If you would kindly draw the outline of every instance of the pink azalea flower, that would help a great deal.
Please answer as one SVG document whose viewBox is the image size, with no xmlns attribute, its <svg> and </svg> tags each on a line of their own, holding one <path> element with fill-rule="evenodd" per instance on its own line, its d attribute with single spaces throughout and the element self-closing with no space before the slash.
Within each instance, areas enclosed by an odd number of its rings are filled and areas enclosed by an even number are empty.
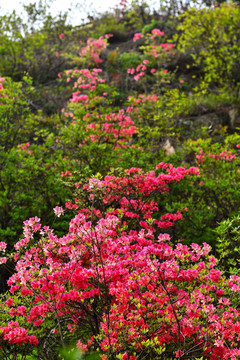
<svg viewBox="0 0 240 360">
<path fill-rule="evenodd" d="M 164 32 L 162 32 L 158 29 L 153 29 L 151 32 L 153 36 L 159 36 L 164 35 Z"/>
<path fill-rule="evenodd" d="M 0 242 L 0 250 L 1 252 L 5 252 L 7 244 L 4 242 Z"/>
<path fill-rule="evenodd" d="M 135 33 L 133 39 L 134 43 L 135 42 L 139 39 L 141 38 L 142 34 L 140 33 Z"/>
<path fill-rule="evenodd" d="M 62 207 L 57 206 L 53 209 L 56 216 L 59 217 L 64 214 L 64 211 Z"/>
</svg>

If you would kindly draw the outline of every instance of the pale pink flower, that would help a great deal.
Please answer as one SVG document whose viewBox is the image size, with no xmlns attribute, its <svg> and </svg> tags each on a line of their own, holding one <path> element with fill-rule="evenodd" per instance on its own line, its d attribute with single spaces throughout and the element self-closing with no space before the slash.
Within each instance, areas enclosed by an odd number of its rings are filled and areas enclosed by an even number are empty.
<svg viewBox="0 0 240 360">
<path fill-rule="evenodd" d="M 87 350 L 87 345 L 83 344 L 80 340 L 77 342 L 77 348 L 84 354 Z"/>
<path fill-rule="evenodd" d="M 64 211 L 62 207 L 57 206 L 53 209 L 56 216 L 59 217 L 64 214 Z"/>
<path fill-rule="evenodd" d="M 4 242 L 0 242 L 0 251 L 5 252 L 7 244 Z"/>
<path fill-rule="evenodd" d="M 100 180 L 96 178 L 91 178 L 89 181 L 89 187 L 90 189 L 97 188 L 101 188 L 102 186 L 102 184 Z"/>
<path fill-rule="evenodd" d="M 7 262 L 7 258 L 6 257 L 2 257 L 1 259 L 0 257 L 0 265 L 6 263 Z"/>
</svg>

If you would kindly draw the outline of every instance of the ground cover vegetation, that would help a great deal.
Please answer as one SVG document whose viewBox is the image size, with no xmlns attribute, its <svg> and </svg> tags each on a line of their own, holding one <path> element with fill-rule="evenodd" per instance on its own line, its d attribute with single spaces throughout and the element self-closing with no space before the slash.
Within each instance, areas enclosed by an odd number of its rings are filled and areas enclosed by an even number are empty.
<svg viewBox="0 0 240 360">
<path fill-rule="evenodd" d="M 0 277 L 0 357 L 4 360 L 100 359 L 104 360 L 235 359 L 240 359 L 240 275 L 239 264 L 240 146 L 239 60 L 240 48 L 240 10 L 237 3 L 202 3 L 194 8 L 176 1 L 163 3 L 161 9 L 153 11 L 146 2 L 121 2 L 114 11 L 88 18 L 90 22 L 75 26 L 68 24 L 68 13 L 53 17 L 48 11 L 48 4 L 40 1 L 25 7 L 25 17 L 13 13 L 0 17 Z"/>
</svg>

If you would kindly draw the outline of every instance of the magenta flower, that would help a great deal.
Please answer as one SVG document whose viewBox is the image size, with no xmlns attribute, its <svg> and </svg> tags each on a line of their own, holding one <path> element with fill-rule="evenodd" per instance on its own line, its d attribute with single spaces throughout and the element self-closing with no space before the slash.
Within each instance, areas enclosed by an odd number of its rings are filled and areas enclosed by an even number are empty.
<svg viewBox="0 0 240 360">
<path fill-rule="evenodd" d="M 158 29 L 153 29 L 151 32 L 153 36 L 163 36 L 164 34 L 164 32 L 162 32 Z"/>
<path fill-rule="evenodd" d="M 135 33 L 133 39 L 134 43 L 135 42 L 139 39 L 140 39 L 142 35 L 140 34 L 142 33 Z"/>
</svg>

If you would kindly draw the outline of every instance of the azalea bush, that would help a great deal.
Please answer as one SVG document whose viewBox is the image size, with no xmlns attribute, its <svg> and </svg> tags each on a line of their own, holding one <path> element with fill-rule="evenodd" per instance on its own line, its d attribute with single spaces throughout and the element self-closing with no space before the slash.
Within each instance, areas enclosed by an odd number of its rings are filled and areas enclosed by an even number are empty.
<svg viewBox="0 0 240 360">
<path fill-rule="evenodd" d="M 179 115 L 186 110 L 183 105 L 184 96 L 181 96 L 178 90 L 168 88 L 168 84 L 171 83 L 172 75 L 162 67 L 162 61 L 158 65 L 158 71 L 152 67 L 159 57 L 164 59 L 168 58 L 173 45 L 161 42 L 160 38 L 164 33 L 155 28 L 147 38 L 149 46 L 145 48 L 144 54 L 134 57 L 134 63 L 136 67 L 127 67 L 124 61 L 132 57 L 131 54 L 124 53 L 120 57 L 118 52 L 112 53 L 106 58 L 111 68 L 115 62 L 120 64 L 120 72 L 108 74 L 108 68 L 103 62 L 106 57 L 107 38 L 111 39 L 110 33 L 96 40 L 89 39 L 86 45 L 82 45 L 80 53 L 80 60 L 83 64 L 88 63 L 89 68 L 68 70 L 60 75 L 62 79 L 73 86 L 72 96 L 62 111 L 65 118 L 65 126 L 59 128 L 59 146 L 63 148 L 66 155 L 71 152 L 72 160 L 76 159 L 83 173 L 88 166 L 94 174 L 101 168 L 101 173 L 106 174 L 109 169 L 109 164 L 125 168 L 130 166 L 137 167 L 150 167 L 158 162 L 162 155 L 159 150 L 169 136 L 177 137 L 177 130 L 174 126 Z M 159 91 L 147 94 L 148 90 L 144 93 L 135 92 L 127 98 L 124 89 L 134 89 L 143 90 L 143 85 L 150 80 L 157 87 L 161 83 L 164 90 L 159 97 Z M 143 36 L 137 32 L 132 40 L 136 42 Z M 126 81 L 120 80 L 126 75 Z"/>
<path fill-rule="evenodd" d="M 102 74 L 102 69 L 96 68 L 92 70 L 84 69 L 72 71 L 67 71 L 67 80 L 74 79 L 74 91 L 67 107 L 62 110 L 66 120 L 64 126 L 59 127 L 58 145 L 59 149 L 63 149 L 63 155 L 68 156 L 71 151 L 71 160 L 78 162 L 78 168 L 83 170 L 89 168 L 94 174 L 100 167 L 102 173 L 106 173 L 113 164 L 121 167 L 122 157 L 126 156 L 125 149 L 129 148 L 130 153 L 127 159 L 130 159 L 131 152 L 135 152 L 129 143 L 132 137 L 138 130 L 131 117 L 130 110 L 111 106 L 114 101 L 114 97 L 111 93 L 113 89 L 105 84 L 106 80 Z M 143 151 L 138 147 L 135 153 L 140 153 Z"/>
<path fill-rule="evenodd" d="M 97 351 L 101 359 L 168 359 L 172 357 L 191 359 L 203 356 L 209 359 L 235 359 L 239 354 L 240 313 L 236 306 L 239 295 L 239 277 L 235 275 L 226 280 L 216 266 L 217 261 L 210 253 L 210 246 L 205 243 L 201 246 L 194 244 L 187 246 L 180 242 L 173 246 L 170 236 L 166 231 L 182 218 L 183 209 L 177 213 L 165 213 L 161 206 L 161 198 L 167 194 L 172 185 L 187 181 L 188 176 L 199 176 L 198 168 L 175 168 L 170 164 L 160 163 L 155 170 L 145 174 L 141 169 L 131 168 L 119 176 L 108 175 L 102 180 L 97 177 L 90 178 L 87 183 L 76 183 L 79 194 L 77 213 L 70 222 L 68 232 L 60 238 L 47 226 L 42 225 L 37 217 L 25 221 L 23 237 L 15 245 L 14 259 L 16 263 L 16 273 L 8 280 L 9 294 L 3 296 L 0 331 L 1 359 L 10 359 L 13 354 L 25 354 L 35 349 L 38 359 L 50 359 L 57 356 L 59 346 L 77 348 L 82 352 Z M 62 216 L 66 210 L 58 206 L 54 210 L 57 217 Z M 6 252 L 6 244 L 1 242 L 1 252 Z M 90 204 L 86 208 L 80 207 L 81 202 Z M 7 260 L 4 255 L 0 260 L 3 264 Z"/>
</svg>

